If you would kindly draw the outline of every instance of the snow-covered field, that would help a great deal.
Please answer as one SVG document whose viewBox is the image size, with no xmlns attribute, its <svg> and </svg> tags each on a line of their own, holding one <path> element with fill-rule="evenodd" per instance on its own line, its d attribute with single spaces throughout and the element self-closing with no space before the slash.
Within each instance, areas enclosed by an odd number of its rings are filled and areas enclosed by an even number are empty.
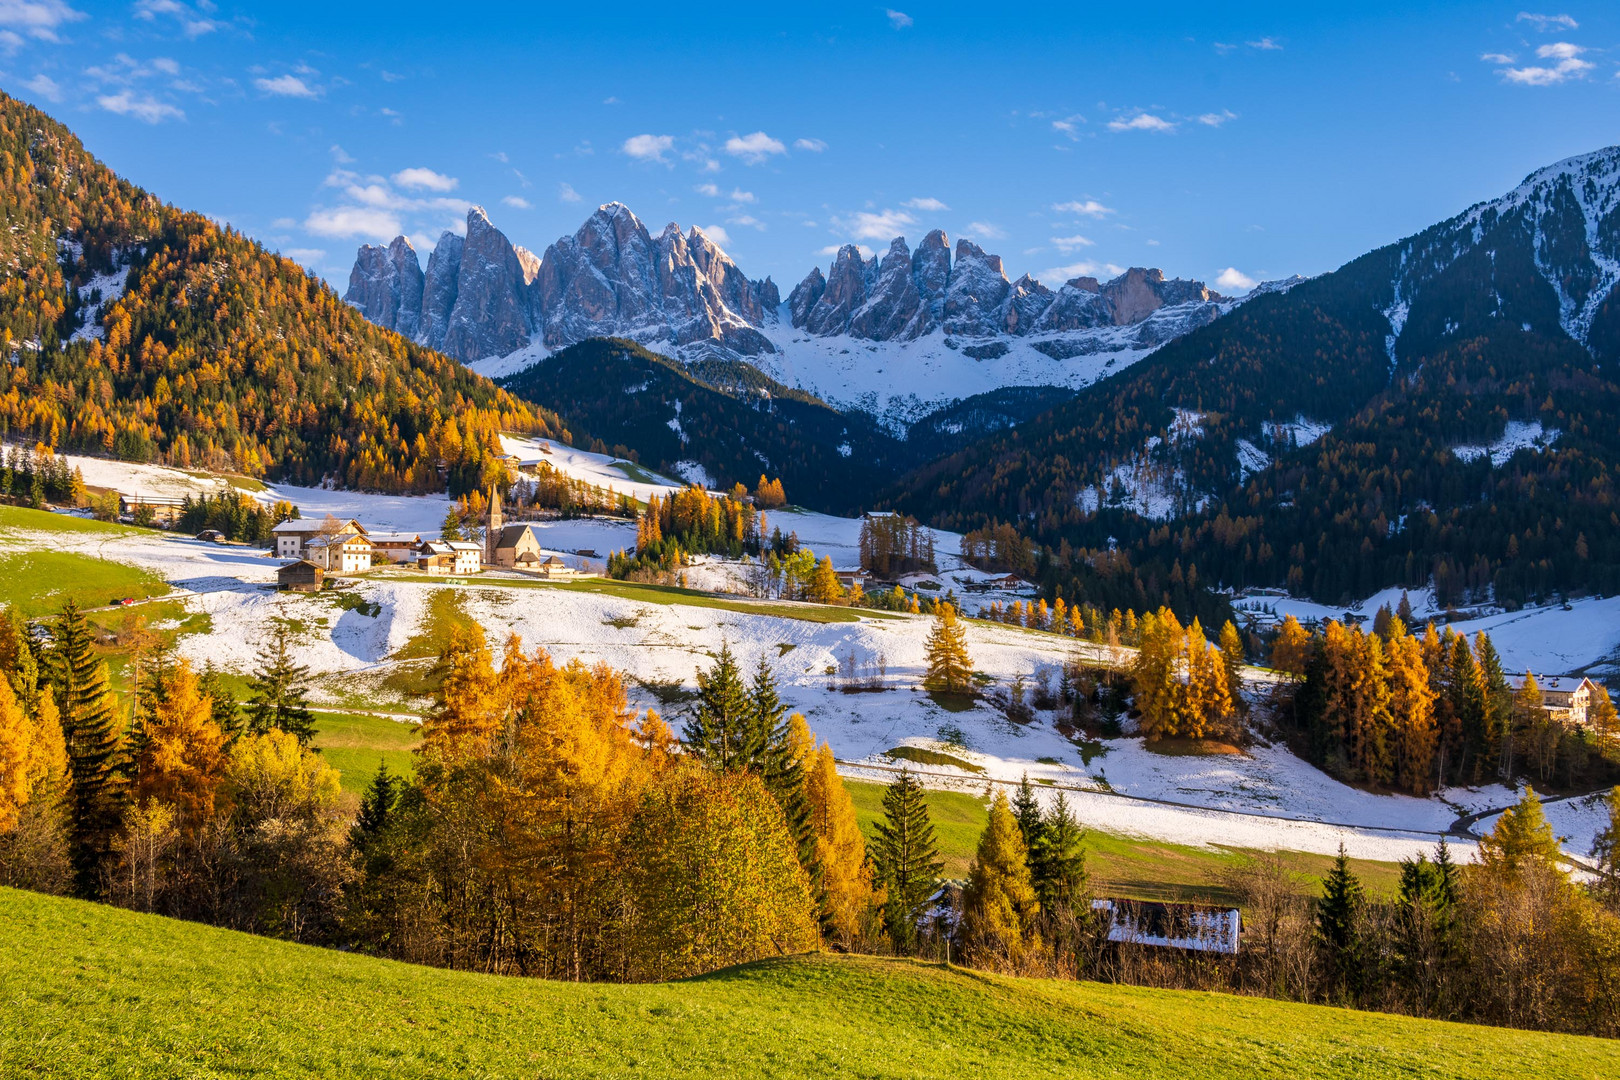
<svg viewBox="0 0 1620 1080">
<path fill-rule="evenodd" d="M 490 574 L 464 585 L 426 584 L 373 575 L 355 586 L 377 613 L 340 608 L 328 597 L 274 592 L 277 561 L 251 549 L 148 533 L 110 539 L 98 534 L 16 533 L 0 536 L 3 547 L 77 550 L 150 568 L 184 591 L 187 609 L 210 614 L 212 633 L 182 638 L 182 655 L 246 671 L 274 618 L 294 619 L 303 627 L 297 658 L 320 676 L 327 701 L 380 685 L 400 647 L 423 626 L 432 589 L 455 588 L 495 644 L 511 633 L 563 660 L 602 661 L 629 673 L 638 706 L 655 706 L 673 683 L 689 690 L 725 640 L 749 667 L 765 657 L 781 681 L 783 697 L 832 745 L 847 775 L 883 780 L 897 763 L 884 754 L 903 744 L 947 753 L 980 771 L 924 766 L 928 784 L 982 792 L 990 782 L 1015 782 L 1026 772 L 1046 796 L 1062 789 L 1088 826 L 1178 843 L 1280 848 L 1330 853 L 1342 842 L 1355 857 L 1395 859 L 1426 849 L 1460 814 L 1504 806 L 1514 800 L 1507 789 L 1451 790 L 1431 799 L 1373 795 L 1342 785 L 1278 747 L 1258 747 L 1244 756 L 1176 757 L 1149 752 L 1136 738 L 1107 739 L 1091 756 L 1057 732 L 1049 715 L 1019 726 L 986 703 L 965 712 L 947 712 L 919 690 L 930 619 L 905 616 L 864 616 L 855 623 L 830 623 L 664 603 L 551 587 L 515 587 Z M 1620 600 L 1592 600 L 1558 608 L 1489 615 L 1459 628 L 1490 631 L 1509 668 L 1565 672 L 1620 649 Z M 331 512 L 380 528 L 434 532 L 448 500 L 278 487 L 259 496 L 291 498 L 307 515 Z M 973 663 L 1001 686 L 1054 672 L 1077 643 L 1003 626 L 969 624 Z M 856 564 L 860 522 L 790 509 L 771 513 L 772 521 L 841 567 Z M 678 485 L 608 459 L 552 444 L 549 458 L 565 471 L 642 497 Z M 546 548 L 567 553 L 588 547 L 604 553 L 634 542 L 632 524 L 585 519 L 537 524 Z M 178 471 L 79 459 L 90 483 L 141 481 L 215 490 L 217 481 Z M 1573 854 L 1584 856 L 1601 810 L 1562 802 L 1548 809 Z M 983 576 L 960 562 L 960 536 L 940 532 L 936 546 L 942 586 L 959 588 Z M 879 691 L 847 693 L 835 673 L 853 655 L 857 668 L 883 671 Z M 691 572 L 692 584 L 716 588 L 735 578 L 737 567 L 705 560 Z M 1341 611 L 1278 597 L 1256 597 L 1254 601 L 1304 618 L 1337 616 Z M 1362 603 L 1368 617 L 1383 603 L 1398 604 L 1399 589 Z M 1432 606 L 1426 593 L 1411 595 L 1420 617 Z M 514 440 L 513 453 L 539 454 L 537 446 Z M 971 605 L 998 594 L 965 594 Z"/>
</svg>

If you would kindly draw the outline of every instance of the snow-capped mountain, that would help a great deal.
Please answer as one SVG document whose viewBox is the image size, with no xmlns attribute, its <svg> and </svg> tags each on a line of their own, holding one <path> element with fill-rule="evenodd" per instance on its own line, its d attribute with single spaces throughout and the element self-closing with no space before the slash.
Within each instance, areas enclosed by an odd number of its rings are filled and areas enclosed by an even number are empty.
<svg viewBox="0 0 1620 1080">
<path fill-rule="evenodd" d="M 360 248 L 345 298 L 369 318 L 494 376 L 514 373 L 550 352 L 592 337 L 623 336 L 685 361 L 714 357 L 746 360 L 780 381 L 807 389 L 836 404 L 860 407 L 902 422 L 947 402 L 1013 385 L 1082 387 L 1217 317 L 1230 302 L 1194 280 L 1166 279 L 1160 271 L 1136 268 L 1107 283 L 1079 276 L 1054 291 L 1027 276 L 1009 282 L 999 257 L 960 239 L 953 254 L 943 231 L 929 232 L 914 252 L 898 237 L 881 258 L 846 245 L 825 274 L 814 268 L 783 302 L 772 280 L 753 281 L 699 229 L 670 224 L 655 238 L 626 206 L 613 202 L 598 208 L 573 236 L 559 239 L 538 258 L 507 240 L 478 206 L 469 211 L 466 238 L 444 233 L 422 274 L 408 240 Z"/>
</svg>

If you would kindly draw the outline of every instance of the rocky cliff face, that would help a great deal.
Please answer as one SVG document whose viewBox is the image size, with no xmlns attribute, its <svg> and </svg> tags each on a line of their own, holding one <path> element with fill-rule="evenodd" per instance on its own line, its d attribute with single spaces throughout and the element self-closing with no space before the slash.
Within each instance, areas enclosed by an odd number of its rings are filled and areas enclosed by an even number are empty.
<svg viewBox="0 0 1620 1080">
<path fill-rule="evenodd" d="M 1134 268 L 1108 283 L 1077 277 L 1055 291 L 1026 275 L 1010 283 L 999 257 L 962 238 L 953 249 L 943 231 L 930 231 L 913 252 L 903 238 L 895 238 L 881 258 L 846 244 L 825 273 L 816 267 L 790 292 L 784 309 L 774 281 L 752 281 L 702 230 L 669 224 L 655 237 L 628 208 L 615 202 L 601 207 L 573 235 L 557 240 L 538 257 L 511 243 L 477 206 L 469 211 L 465 237 L 444 233 L 422 273 L 407 240 L 360 248 L 346 298 L 374 321 L 468 363 L 514 354 L 536 343 L 551 351 L 597 336 L 623 336 L 680 356 L 762 357 L 785 347 L 777 319 L 813 338 L 909 343 L 942 331 L 948 346 L 977 361 L 1007 355 L 1009 340 L 1028 339 L 1035 352 L 1058 362 L 1077 356 L 1150 349 L 1217 317 L 1222 299 L 1199 282 L 1165 278 L 1159 270 Z"/>
<path fill-rule="evenodd" d="M 772 348 L 757 328 L 774 317 L 781 301 L 773 281 L 751 282 L 719 247 L 695 227 L 686 235 L 672 223 L 655 239 L 628 208 L 616 203 L 600 207 L 573 236 L 558 240 L 540 258 L 510 242 L 479 206 L 468 211 L 466 236 L 443 233 L 423 273 L 408 242 L 402 236 L 386 248 L 368 245 L 360 249 L 345 298 L 373 321 L 465 362 L 507 355 L 538 341 L 551 350 L 597 336 L 626 336 L 670 349 L 712 343 L 746 356 Z"/>
</svg>

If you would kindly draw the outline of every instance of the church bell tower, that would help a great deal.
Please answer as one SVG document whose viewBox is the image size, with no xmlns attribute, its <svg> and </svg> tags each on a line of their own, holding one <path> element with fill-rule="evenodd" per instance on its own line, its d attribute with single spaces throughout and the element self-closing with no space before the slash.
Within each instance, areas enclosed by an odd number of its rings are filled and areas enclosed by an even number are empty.
<svg viewBox="0 0 1620 1080">
<path fill-rule="evenodd" d="M 496 485 L 491 484 L 486 512 L 485 531 L 485 564 L 492 566 L 496 564 L 496 553 L 503 527 L 503 517 L 500 497 Z"/>
</svg>

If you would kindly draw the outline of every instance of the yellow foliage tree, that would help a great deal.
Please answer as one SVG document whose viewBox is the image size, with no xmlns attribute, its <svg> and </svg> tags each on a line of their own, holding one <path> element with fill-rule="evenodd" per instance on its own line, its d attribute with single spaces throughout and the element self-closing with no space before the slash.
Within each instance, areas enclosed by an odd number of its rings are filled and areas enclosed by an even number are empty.
<svg viewBox="0 0 1620 1080">
<path fill-rule="evenodd" d="M 0 676 L 0 833 L 10 832 L 16 827 L 21 809 L 27 802 L 30 794 L 29 767 L 32 756 L 33 728 L 17 702 L 8 680 Z"/>
<path fill-rule="evenodd" d="M 942 602 L 935 605 L 935 624 L 926 642 L 928 669 L 924 684 L 928 689 L 959 693 L 967 691 L 971 687 L 972 663 L 967 650 L 965 630 L 953 605 Z"/>
<path fill-rule="evenodd" d="M 1004 792 L 998 791 L 992 804 L 987 827 L 983 833 L 963 896 L 963 936 L 970 953 L 979 963 L 1003 963 L 1016 968 L 1030 950 L 1039 950 L 1039 940 L 1033 923 L 1041 908 L 1027 866 L 1028 851 Z"/>
<path fill-rule="evenodd" d="M 828 933 L 840 945 L 848 947 L 861 932 L 863 922 L 875 904 L 871 867 L 867 860 L 864 839 L 858 828 L 852 799 L 837 773 L 835 757 L 829 744 L 823 742 L 804 767 L 805 790 L 816 838 L 816 862 L 820 869 Z"/>
<path fill-rule="evenodd" d="M 199 694 L 197 677 L 188 662 L 182 659 L 171 676 L 167 694 L 155 708 L 136 761 L 136 800 L 156 800 L 174 808 L 176 825 L 185 835 L 193 835 L 214 815 L 216 792 L 223 777 L 225 735 L 212 717 L 212 699 Z"/>
</svg>

